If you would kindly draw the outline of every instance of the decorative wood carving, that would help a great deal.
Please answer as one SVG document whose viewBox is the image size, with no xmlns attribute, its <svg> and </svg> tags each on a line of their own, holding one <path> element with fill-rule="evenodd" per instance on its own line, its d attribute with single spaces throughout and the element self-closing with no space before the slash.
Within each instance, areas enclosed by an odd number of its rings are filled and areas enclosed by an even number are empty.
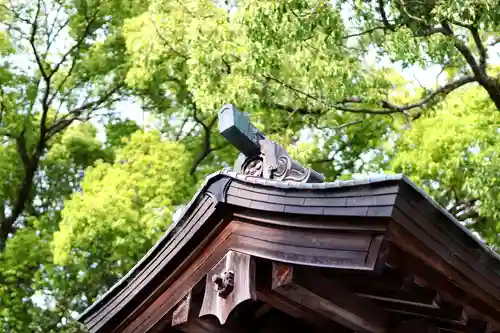
<svg viewBox="0 0 500 333">
<path fill-rule="evenodd" d="M 215 275 L 212 276 L 212 281 L 214 284 L 219 296 L 223 298 L 227 298 L 228 295 L 233 291 L 234 287 L 234 272 L 230 270 L 224 270 L 221 274 Z"/>
<path fill-rule="evenodd" d="M 369 300 L 363 298 L 350 291 L 344 286 L 332 279 L 327 279 L 317 274 L 311 274 L 311 272 L 302 267 L 278 263 L 273 263 L 272 276 L 272 289 L 280 294 L 297 303 L 321 315 L 329 318 L 357 332 L 374 333 L 381 333 L 386 331 L 386 313 Z"/>
<path fill-rule="evenodd" d="M 256 299 L 254 277 L 255 272 L 253 260 L 250 255 L 230 250 L 218 264 L 212 268 L 207 275 L 205 291 L 203 302 L 199 315 L 201 316 L 208 315 L 213 315 L 217 317 L 222 325 L 225 323 L 232 310 L 239 304 L 250 299 Z"/>
<path fill-rule="evenodd" d="M 311 169 L 305 168 L 296 161 L 290 158 L 285 149 L 280 145 L 269 139 L 254 126 L 250 121 L 247 115 L 239 111 L 232 105 L 228 104 L 223 106 L 219 112 L 219 131 L 231 144 L 240 150 L 241 153 L 236 162 L 235 170 L 247 175 L 282 181 L 290 181 L 316 183 L 322 183 L 324 176 Z"/>
</svg>

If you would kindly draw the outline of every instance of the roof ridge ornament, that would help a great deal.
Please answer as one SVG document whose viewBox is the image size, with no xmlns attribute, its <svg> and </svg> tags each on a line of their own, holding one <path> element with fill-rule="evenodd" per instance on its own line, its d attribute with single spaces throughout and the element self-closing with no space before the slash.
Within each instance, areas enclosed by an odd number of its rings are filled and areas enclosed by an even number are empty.
<svg viewBox="0 0 500 333">
<path fill-rule="evenodd" d="M 226 104 L 220 110 L 218 114 L 219 126 L 219 132 L 234 146 L 241 152 L 235 163 L 234 171 L 255 177 L 259 177 L 281 181 L 290 181 L 306 183 L 322 183 L 325 177 L 312 169 L 304 167 L 290 157 L 285 149 L 277 143 L 269 139 L 262 133 L 251 123 L 247 114 L 239 111 L 234 105 Z"/>
</svg>

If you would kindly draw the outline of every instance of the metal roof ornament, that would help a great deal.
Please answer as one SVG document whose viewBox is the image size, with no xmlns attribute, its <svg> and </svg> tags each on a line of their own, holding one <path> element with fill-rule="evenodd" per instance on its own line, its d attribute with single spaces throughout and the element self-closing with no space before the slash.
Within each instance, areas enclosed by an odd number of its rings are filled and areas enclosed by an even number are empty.
<svg viewBox="0 0 500 333">
<path fill-rule="evenodd" d="M 255 177 L 259 177 L 281 181 L 292 181 L 306 183 L 321 183 L 324 179 L 323 175 L 309 168 L 304 167 L 290 157 L 285 149 L 277 143 L 269 139 L 262 133 L 251 123 L 247 114 L 240 112 L 234 105 L 228 104 L 222 107 L 218 113 L 219 125 L 219 132 L 234 146 L 241 152 L 235 163 L 234 171 Z"/>
</svg>

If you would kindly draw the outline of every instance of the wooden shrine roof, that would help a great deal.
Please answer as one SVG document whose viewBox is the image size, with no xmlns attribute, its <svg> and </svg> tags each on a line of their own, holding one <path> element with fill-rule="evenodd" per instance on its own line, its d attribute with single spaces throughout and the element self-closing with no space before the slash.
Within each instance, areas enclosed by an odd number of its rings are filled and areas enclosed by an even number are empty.
<svg viewBox="0 0 500 333">
<path fill-rule="evenodd" d="M 409 275 L 418 290 L 411 293 L 412 297 L 424 297 L 429 290 L 432 294 L 429 305 L 413 309 L 415 302 L 407 302 L 402 298 L 390 304 L 392 310 L 402 315 L 413 314 L 431 317 L 438 312 L 442 314 L 445 306 L 432 308 L 440 296 L 447 305 L 455 302 L 460 305 L 459 318 L 450 322 L 463 323 L 463 310 L 471 317 L 478 318 L 500 332 L 500 257 L 486 246 L 405 176 L 397 175 L 372 177 L 368 179 L 327 183 L 310 183 L 282 182 L 247 176 L 226 170 L 210 175 L 183 212 L 152 249 L 140 260 L 134 268 L 82 314 L 79 319 L 92 332 L 149 332 L 159 319 L 157 313 L 167 313 L 179 300 L 177 294 L 181 295 L 194 286 L 204 275 L 196 275 L 179 286 L 183 272 L 196 263 L 198 269 L 206 274 L 210 260 L 195 261 L 205 254 L 210 245 L 217 260 L 228 250 L 242 251 L 250 255 L 272 261 L 322 270 L 327 269 L 333 270 L 361 295 L 375 301 L 385 302 L 387 289 L 378 294 L 372 290 L 376 283 L 382 283 L 386 287 L 394 275 L 404 279 Z M 300 238 L 283 239 L 282 234 L 273 231 L 280 228 L 284 230 L 302 230 Z M 242 222 L 231 227 L 229 232 L 228 221 L 236 219 Z M 180 292 L 163 296 L 174 285 Z M 140 322 L 137 317 L 147 311 L 151 311 Z M 245 221 L 251 221 L 253 226 L 251 231 Z M 134 327 L 126 330 L 124 323 L 130 324 Z M 420 279 L 426 280 L 424 284 L 415 282 Z M 378 263 L 383 261 L 383 267 L 379 268 Z M 369 235 L 364 238 L 357 234 Z"/>
</svg>

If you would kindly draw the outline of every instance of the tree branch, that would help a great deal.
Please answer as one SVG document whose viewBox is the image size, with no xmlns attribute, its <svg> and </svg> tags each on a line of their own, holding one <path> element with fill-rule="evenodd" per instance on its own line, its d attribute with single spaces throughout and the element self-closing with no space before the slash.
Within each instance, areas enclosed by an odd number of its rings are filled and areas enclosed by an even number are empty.
<svg viewBox="0 0 500 333">
<path fill-rule="evenodd" d="M 479 53 L 480 58 L 480 67 L 483 72 L 487 71 L 486 70 L 487 60 L 487 52 L 479 34 L 477 27 L 474 26 L 469 28 L 473 37 L 475 43 Z"/>
<path fill-rule="evenodd" d="M 440 33 L 445 35 L 447 32 L 447 30 L 443 27 L 435 26 L 437 27 L 429 27 L 425 29 L 423 29 L 415 33 L 415 36 L 418 37 L 428 37 L 432 35 Z"/>
<path fill-rule="evenodd" d="M 16 147 L 20 157 L 23 164 L 24 169 L 27 169 L 32 163 L 31 159 L 28 153 L 26 144 L 25 135 L 25 129 L 23 129 L 20 134 L 16 138 Z"/>
<path fill-rule="evenodd" d="M 69 18 L 65 20 L 61 26 L 60 25 L 55 33 L 54 34 L 54 30 L 58 21 L 59 15 L 60 12 L 63 7 L 62 1 L 56 11 L 55 16 L 50 28 L 46 27 L 48 28 L 47 34 L 46 49 L 46 53 L 48 53 L 50 49 L 52 44 L 55 40 L 59 34 L 69 23 Z"/>
<path fill-rule="evenodd" d="M 397 105 L 385 100 L 381 101 L 380 104 L 381 108 L 352 107 L 351 104 L 366 104 L 362 99 L 357 97 L 345 99 L 338 102 L 329 102 L 324 100 L 309 93 L 304 92 L 281 81 L 275 78 L 269 77 L 273 81 L 277 82 L 290 89 L 296 93 L 306 97 L 322 104 L 329 108 L 352 113 L 359 113 L 385 115 L 396 113 L 402 113 L 406 115 L 406 112 L 413 109 L 422 107 L 434 101 L 439 96 L 443 96 L 464 85 L 469 83 L 476 82 L 477 78 L 473 76 L 467 76 L 449 83 L 433 91 L 419 101 L 405 105 Z M 283 110 L 292 113 L 296 112 L 303 115 L 314 114 L 321 114 L 325 112 L 321 109 L 297 108 L 276 103 L 268 103 L 269 107 Z"/>
<path fill-rule="evenodd" d="M 17 12 L 12 9 L 13 5 L 11 2 L 9 2 L 10 6 L 10 7 L 4 4 L 5 3 L 0 3 L 0 7 L 13 14 L 15 18 L 29 25 L 32 25 L 32 22 L 28 19 L 21 17 Z"/>
<path fill-rule="evenodd" d="M 442 26 L 445 30 L 444 35 L 451 37 L 454 43 L 455 48 L 463 55 L 472 71 L 478 80 L 484 78 L 484 73 L 479 66 L 471 50 L 467 47 L 468 46 L 457 38 L 448 22 L 442 22 Z"/>
<path fill-rule="evenodd" d="M 101 108 L 103 104 L 117 102 L 119 98 L 114 99 L 110 98 L 123 87 L 123 84 L 118 84 L 96 100 L 82 104 L 82 105 L 71 110 L 66 114 L 62 117 L 56 121 L 48 128 L 47 133 L 47 140 L 49 139 L 70 125 L 74 121 L 78 119 L 86 110 L 91 112 Z"/>
<path fill-rule="evenodd" d="M 0 250 L 2 250 L 4 246 L 9 234 L 15 231 L 14 225 L 25 209 L 26 201 L 29 199 L 31 190 L 33 185 L 33 181 L 39 162 L 36 156 L 30 157 L 27 148 L 25 137 L 25 130 L 23 130 L 17 138 L 16 136 L 16 147 L 22 162 L 24 171 L 24 175 L 17 196 L 16 200 L 15 200 L 9 216 L 0 221 Z"/>
<path fill-rule="evenodd" d="M 53 101 L 57 96 L 63 87 L 64 85 L 71 76 L 75 68 L 78 58 L 77 56 L 73 56 L 72 61 L 72 62 L 68 71 L 64 78 L 61 81 L 54 91 L 48 102 L 50 105 Z"/>
<path fill-rule="evenodd" d="M 346 35 L 341 38 L 346 39 L 348 39 L 354 37 L 359 37 L 368 34 L 370 34 L 378 30 L 385 30 L 388 28 L 384 26 L 377 26 L 360 32 Z"/>
<path fill-rule="evenodd" d="M 199 111 L 197 106 L 190 96 L 191 102 L 193 109 L 193 117 L 196 123 L 198 123 L 202 128 L 204 132 L 203 148 L 194 161 L 190 170 L 190 175 L 194 174 L 199 166 L 208 155 L 214 151 L 222 148 L 211 148 L 211 130 L 215 123 L 216 123 L 217 117 L 215 116 L 212 118 L 208 125 L 203 122 L 199 117 L 198 113 Z"/>
<path fill-rule="evenodd" d="M 500 43 L 500 36 L 498 37 L 497 37 L 491 41 L 488 45 L 491 46 L 495 46 L 495 45 Z"/>
<path fill-rule="evenodd" d="M 187 123 L 189 119 L 189 117 L 185 117 L 182 122 L 182 123 L 178 132 L 175 136 L 175 141 L 179 141 L 184 130 L 185 126 Z"/>
<path fill-rule="evenodd" d="M 85 39 L 90 33 L 91 26 L 94 21 L 95 21 L 96 17 L 94 16 L 88 21 L 82 34 L 80 37 L 72 47 L 63 55 L 61 59 L 51 71 L 49 75 L 50 79 L 55 73 L 57 73 L 61 65 L 64 64 L 69 55 L 73 53 L 76 49 L 80 48 L 82 44 Z"/>
<path fill-rule="evenodd" d="M 42 76 L 44 78 L 45 82 L 49 82 L 50 79 L 44 68 L 42 60 L 39 54 L 35 44 L 35 39 L 38 27 L 38 20 L 40 12 L 41 6 L 41 0 L 37 0 L 37 6 L 34 19 L 33 22 L 30 22 L 31 26 L 32 26 L 29 41 L 29 43 L 31 47 L 35 57 L 36 62 L 38 66 Z"/>
<path fill-rule="evenodd" d="M 378 2 L 379 12 L 382 18 L 382 21 L 385 27 L 391 31 L 395 31 L 395 29 L 393 25 L 389 22 L 385 9 L 384 4 L 384 0 L 378 0 Z"/>
</svg>

